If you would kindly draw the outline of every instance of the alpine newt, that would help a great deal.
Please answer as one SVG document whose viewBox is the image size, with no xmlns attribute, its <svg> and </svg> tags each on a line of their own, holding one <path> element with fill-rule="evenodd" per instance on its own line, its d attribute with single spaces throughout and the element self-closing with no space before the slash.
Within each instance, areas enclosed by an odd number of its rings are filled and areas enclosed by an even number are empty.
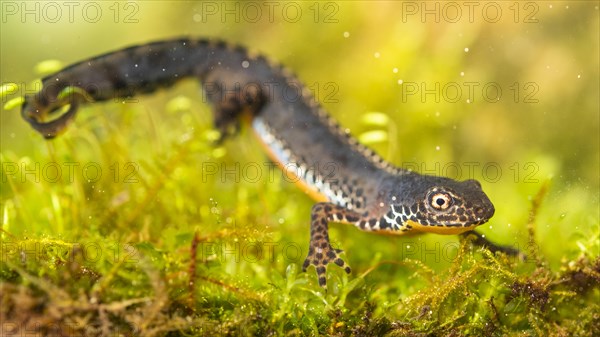
<svg viewBox="0 0 600 337">
<path fill-rule="evenodd" d="M 251 117 L 251 126 L 273 160 L 299 177 L 300 187 L 318 201 L 311 210 L 309 251 L 303 266 L 304 271 L 311 265 L 315 266 L 320 286 L 326 287 L 326 266 L 332 262 L 350 273 L 351 269 L 340 256 L 341 250 L 332 248 L 328 233 L 329 222 L 351 224 L 365 231 L 374 231 L 392 234 L 423 233 L 458 234 L 468 232 L 489 220 L 494 214 L 495 208 L 476 180 L 457 181 L 443 177 L 423 175 L 394 166 L 353 138 L 347 130 L 336 123 L 317 102 L 310 91 L 287 69 L 241 47 L 218 41 L 185 38 L 151 43 L 127 48 L 98 56 L 72 65 L 43 79 L 43 87 L 38 93 L 26 96 L 22 111 L 23 118 L 46 138 L 53 138 L 72 122 L 80 104 L 151 93 L 160 88 L 165 88 L 186 77 L 199 78 L 208 101 L 214 107 L 214 123 L 224 139 L 237 131 L 242 113 Z M 508 247 L 497 247 L 476 233 L 478 242 L 491 248 L 515 254 L 516 250 Z M 299 99 L 286 99 L 290 91 L 299 92 Z M 334 163 L 335 175 L 331 177 L 331 169 L 325 163 Z M 61 115 L 50 121 L 51 115 Z"/>
</svg>

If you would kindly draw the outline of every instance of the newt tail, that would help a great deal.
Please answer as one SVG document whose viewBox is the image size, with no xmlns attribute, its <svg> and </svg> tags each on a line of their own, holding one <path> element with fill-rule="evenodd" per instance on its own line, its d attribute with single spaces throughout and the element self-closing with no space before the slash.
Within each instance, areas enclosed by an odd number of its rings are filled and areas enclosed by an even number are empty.
<svg viewBox="0 0 600 337">
<path fill-rule="evenodd" d="M 244 48 L 219 41 L 186 38 L 145 44 L 111 52 L 72 65 L 43 79 L 43 89 L 36 94 L 26 97 L 21 115 L 44 137 L 53 138 L 72 122 L 80 105 L 87 103 L 151 93 L 160 88 L 165 88 L 184 78 L 200 79 L 205 94 L 214 111 L 214 123 L 224 139 L 238 130 L 241 113 L 251 115 L 251 126 L 273 160 L 298 176 L 303 189 L 319 201 L 311 210 L 309 251 L 303 267 L 315 266 L 320 286 L 326 287 L 326 266 L 332 262 L 350 273 L 351 269 L 331 245 L 327 226 L 331 222 L 351 224 L 362 230 L 395 234 L 418 233 L 458 234 L 467 232 L 488 221 L 494 214 L 494 207 L 476 180 L 458 181 L 443 177 L 423 175 L 394 166 L 360 143 L 326 113 L 310 92 L 291 72 L 259 55 L 250 54 Z M 67 112 L 51 121 L 46 118 L 65 108 Z"/>
</svg>

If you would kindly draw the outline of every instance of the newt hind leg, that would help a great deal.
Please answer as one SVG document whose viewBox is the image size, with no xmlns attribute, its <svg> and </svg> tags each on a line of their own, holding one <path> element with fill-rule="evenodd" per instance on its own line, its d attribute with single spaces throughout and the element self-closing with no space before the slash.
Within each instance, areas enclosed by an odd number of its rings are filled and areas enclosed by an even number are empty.
<svg viewBox="0 0 600 337">
<path fill-rule="evenodd" d="M 221 134 L 218 143 L 221 143 L 227 136 L 234 135 L 240 130 L 240 119 L 245 112 L 252 116 L 258 114 L 267 101 L 261 83 L 248 81 L 234 82 L 227 80 L 228 72 L 215 72 L 202 81 L 204 94 L 208 101 L 213 106 L 214 122 L 214 126 Z"/>
<path fill-rule="evenodd" d="M 326 289 L 326 268 L 329 263 L 333 263 L 344 269 L 345 273 L 350 273 L 351 269 L 347 263 L 340 257 L 342 251 L 331 246 L 328 233 L 328 223 L 334 221 L 340 222 L 355 223 L 359 217 L 358 213 L 349 210 L 340 206 L 330 203 L 325 202 L 315 204 L 312 208 L 311 213 L 310 242 L 308 255 L 303 264 L 303 272 L 311 265 L 315 266 L 320 286 Z"/>
</svg>

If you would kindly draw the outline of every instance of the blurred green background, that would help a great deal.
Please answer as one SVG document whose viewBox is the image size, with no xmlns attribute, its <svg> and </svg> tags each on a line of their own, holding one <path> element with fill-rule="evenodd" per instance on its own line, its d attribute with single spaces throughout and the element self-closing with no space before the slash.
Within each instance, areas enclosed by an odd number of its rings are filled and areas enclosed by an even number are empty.
<svg viewBox="0 0 600 337">
<path fill-rule="evenodd" d="M 64 4 L 49 6 L 44 3 L 3 3 L 1 58 L 1 82 L 22 84 L 19 94 L 35 91 L 30 81 L 40 77 L 35 68 L 46 60 L 58 60 L 64 65 L 130 45 L 181 36 L 215 37 L 245 45 L 287 65 L 308 85 L 336 119 L 356 135 L 377 127 L 361 121 L 361 116 L 374 111 L 386 114 L 393 124 L 391 128 L 383 127 L 389 138 L 369 144 L 394 163 L 432 174 L 442 174 L 461 179 L 473 177 L 480 179 L 497 207 L 496 215 L 484 232 L 495 233 L 502 239 L 519 242 L 530 199 L 545 181 L 550 180 L 552 188 L 543 224 L 539 229 L 540 242 L 562 237 L 565 241 L 561 247 L 548 247 L 546 252 L 557 259 L 570 244 L 569 237 L 581 226 L 598 225 L 599 158 L 598 51 L 599 11 L 597 2 L 483 3 L 477 6 L 452 3 L 405 2 L 297 3 L 174 2 L 154 1 L 150 2 L 101 2 L 71 7 Z M 42 164 L 49 160 L 45 142 L 21 120 L 17 109 L 2 112 L 2 160 L 13 160 L 25 157 Z M 201 105 L 197 84 L 187 84 L 138 102 L 145 109 L 161 110 L 170 99 L 183 94 Z M 114 103 L 83 110 L 79 115 L 80 126 L 88 128 L 93 115 L 120 108 Z M 2 204 L 15 196 L 3 181 Z M 37 228 L 33 223 L 22 223 L 10 229 L 18 231 Z M 177 134 L 183 131 L 174 122 L 168 132 Z M 143 130 L 134 130 L 140 142 L 147 135 Z M 82 151 L 75 142 L 71 151 Z M 17 96 L 5 95 L 3 103 Z M 32 182 L 19 183 L 21 189 Z M 210 121 L 210 115 L 198 117 Z"/>
<path fill-rule="evenodd" d="M 597 256 L 600 207 L 599 5 L 597 1 L 460 3 L 380 1 L 324 2 L 188 2 L 184 1 L 92 2 L 78 4 L 2 1 L 0 77 L 2 85 L 15 82 L 20 88 L 16 93 L 4 92 L 2 105 L 21 94 L 36 92 L 33 82 L 58 60 L 62 66 L 130 45 L 183 36 L 212 37 L 244 45 L 282 63 L 294 71 L 338 121 L 393 163 L 429 174 L 445 175 L 459 179 L 477 178 L 496 206 L 496 215 L 480 230 L 494 241 L 524 248 L 527 244 L 527 226 L 531 201 L 545 183 L 550 187 L 536 218 L 536 238 L 540 253 L 556 270 L 564 258 L 572 259 L 583 252 Z M 76 124 L 55 141 L 47 142 L 21 119 L 18 109 L 1 110 L 1 151 L 3 166 L 1 201 L 3 230 L 13 238 L 55 238 L 78 241 L 103 237 L 121 242 L 150 242 L 156 250 L 185 254 L 194 232 L 227 238 L 227 227 L 242 240 L 267 240 L 308 244 L 308 213 L 313 202 L 280 177 L 255 181 L 212 178 L 202 179 L 200 168 L 207 162 L 229 165 L 266 162 L 258 143 L 244 134 L 216 149 L 210 146 L 211 115 L 195 81 L 189 81 L 130 103 L 114 102 L 90 105 L 80 110 Z M 397 260 L 409 245 L 457 242 L 453 236 L 391 237 L 379 236 L 332 224 L 332 239 L 347 252 L 348 261 L 358 275 L 382 260 Z M 36 174 L 6 174 L 4 165 L 14 163 L 30 168 L 56 161 L 81 163 L 99 163 L 103 171 L 100 182 L 70 181 L 64 176 L 57 182 L 35 181 Z M 225 273 L 237 275 L 239 284 L 268 284 L 285 272 L 288 262 L 279 260 L 271 270 L 264 264 L 224 265 Z M 388 281 L 390 266 L 372 270 L 374 287 Z M 421 262 L 437 270 L 447 268 L 447 260 L 425 259 Z M 132 166 L 135 184 L 125 181 Z M 390 121 L 381 123 L 381 113 Z"/>
</svg>

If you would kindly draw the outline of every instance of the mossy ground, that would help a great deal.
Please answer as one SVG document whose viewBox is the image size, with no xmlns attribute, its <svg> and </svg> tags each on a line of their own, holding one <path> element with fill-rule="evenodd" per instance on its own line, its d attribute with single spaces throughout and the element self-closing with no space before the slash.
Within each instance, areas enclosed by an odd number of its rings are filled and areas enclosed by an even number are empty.
<svg viewBox="0 0 600 337">
<path fill-rule="evenodd" d="M 548 209 L 548 183 L 539 184 L 521 224 L 515 224 L 527 244 L 520 247 L 527 255 L 525 261 L 471 246 L 470 240 L 431 236 L 429 240 L 382 237 L 341 225 L 332 225 L 332 237 L 344 251 L 355 272 L 349 276 L 333 266 L 328 271 L 329 288 L 325 294 L 318 286 L 313 270 L 303 274 L 299 271 L 308 243 L 307 215 L 312 202 L 275 170 L 256 179 L 242 172 L 245 166 L 269 167 L 257 144 L 245 133 L 221 147 L 213 147 L 208 106 L 193 107 L 180 97 L 166 107 L 167 115 L 149 113 L 146 119 L 137 107 L 100 113 L 106 106 L 91 106 L 77 125 L 66 134 L 49 143 L 39 158 L 19 158 L 8 152 L 2 153 L 4 163 L 50 162 L 87 164 L 89 172 L 77 169 L 73 175 L 50 180 L 50 171 L 37 182 L 5 174 L 7 190 L 3 201 L 2 260 L 0 267 L 2 332 L 8 335 L 35 331 L 47 334 L 72 336 L 129 335 L 156 336 L 195 335 L 304 335 L 477 336 L 520 335 L 591 336 L 600 329 L 600 268 L 597 223 L 582 223 L 576 251 L 567 252 L 559 266 L 552 267 L 544 255 L 545 243 L 536 241 L 536 228 L 542 226 L 540 213 Z M 229 177 L 211 174 L 213 166 L 230 169 Z M 183 126 L 184 133 L 168 132 L 178 124 Z"/>
</svg>

